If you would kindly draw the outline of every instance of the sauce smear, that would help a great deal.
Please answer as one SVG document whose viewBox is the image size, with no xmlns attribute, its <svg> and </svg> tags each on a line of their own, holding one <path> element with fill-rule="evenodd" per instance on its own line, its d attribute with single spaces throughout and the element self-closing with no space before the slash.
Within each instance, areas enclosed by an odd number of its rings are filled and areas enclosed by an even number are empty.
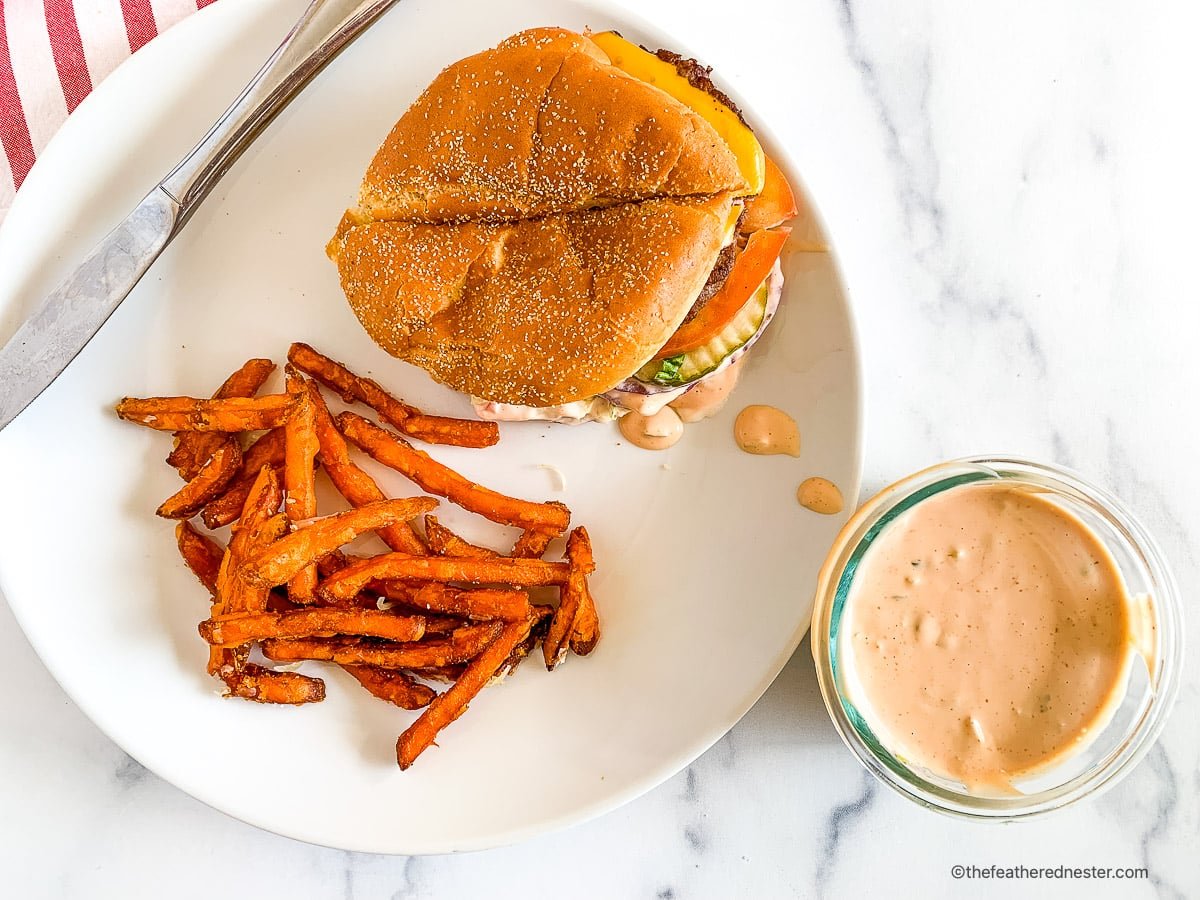
<svg viewBox="0 0 1200 900">
<path fill-rule="evenodd" d="M 721 372 L 709 376 L 703 381 L 688 390 L 680 397 L 670 403 L 684 423 L 693 423 L 715 415 L 725 404 L 738 382 L 742 366 L 746 357 L 744 355 Z"/>
<path fill-rule="evenodd" d="M 647 450 L 665 450 L 679 441 L 683 433 L 683 424 L 678 414 L 669 405 L 651 415 L 646 415 L 636 412 L 630 412 L 619 419 L 619 430 L 634 445 Z"/>
<path fill-rule="evenodd" d="M 834 515 L 842 511 L 844 507 L 844 501 L 839 488 L 833 482 L 821 477 L 810 477 L 801 483 L 797 491 L 797 498 L 799 503 L 806 508 L 817 513 L 827 515 Z"/>
<path fill-rule="evenodd" d="M 793 418 L 783 411 L 769 405 L 751 405 L 744 408 L 737 416 L 734 426 L 734 436 L 739 447 L 746 452 L 758 455 L 785 454 L 800 457 L 800 436 L 798 426 Z"/>
<path fill-rule="evenodd" d="M 961 485 L 919 502 L 886 526 L 863 556 L 851 587 L 840 637 L 846 691 L 883 742 L 897 757 L 973 789 L 1012 794 L 1014 780 L 1061 761 L 1083 747 L 1108 721 L 1119 702 L 1133 653 L 1129 602 L 1122 577 L 1106 548 L 1087 525 L 1042 495 L 1017 486 L 991 482 Z"/>
</svg>

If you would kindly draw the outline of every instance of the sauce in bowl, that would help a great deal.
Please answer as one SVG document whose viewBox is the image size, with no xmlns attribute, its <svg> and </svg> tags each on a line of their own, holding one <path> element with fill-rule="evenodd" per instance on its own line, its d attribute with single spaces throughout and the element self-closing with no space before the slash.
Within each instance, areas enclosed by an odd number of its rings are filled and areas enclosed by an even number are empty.
<svg viewBox="0 0 1200 900">
<path fill-rule="evenodd" d="M 1122 697 L 1136 643 L 1131 627 L 1131 604 L 1121 573 L 1102 541 L 1084 522 L 1045 495 L 1020 485 L 988 482 L 959 485 L 922 500 L 885 525 L 861 558 L 848 593 L 840 637 L 845 690 L 881 741 L 897 758 L 983 794 L 1014 794 L 1014 782 L 1072 756 L 1106 725 Z"/>
<path fill-rule="evenodd" d="M 951 460 L 928 467 L 887 486 L 859 507 L 835 539 L 818 577 L 810 640 L 820 691 L 833 725 L 849 750 L 880 782 L 928 810 L 979 820 L 1014 820 L 1050 813 L 1117 784 L 1149 751 L 1168 718 L 1184 672 L 1183 608 L 1178 587 L 1157 542 L 1118 499 L 1063 467 L 1010 455 L 990 455 Z"/>
</svg>

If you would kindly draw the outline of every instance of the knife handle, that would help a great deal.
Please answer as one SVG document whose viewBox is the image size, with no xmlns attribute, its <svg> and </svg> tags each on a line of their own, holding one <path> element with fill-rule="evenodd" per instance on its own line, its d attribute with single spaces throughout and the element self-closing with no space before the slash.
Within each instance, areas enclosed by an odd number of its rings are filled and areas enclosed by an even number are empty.
<svg viewBox="0 0 1200 900">
<path fill-rule="evenodd" d="M 158 185 L 180 204 L 180 225 L 185 221 L 246 148 L 284 106 L 327 64 L 397 0 L 312 0 L 302 16 L 263 66 L 202 139 Z"/>
</svg>

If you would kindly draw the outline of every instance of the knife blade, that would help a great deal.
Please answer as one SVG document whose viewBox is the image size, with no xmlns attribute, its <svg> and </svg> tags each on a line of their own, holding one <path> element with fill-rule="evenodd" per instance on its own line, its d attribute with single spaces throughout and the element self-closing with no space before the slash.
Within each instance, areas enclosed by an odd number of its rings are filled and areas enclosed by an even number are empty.
<svg viewBox="0 0 1200 900">
<path fill-rule="evenodd" d="M 121 303 L 173 237 L 182 207 L 161 188 L 156 188 L 93 249 L 73 273 L 58 288 L 46 296 L 0 352 L 0 429 L 6 426 L 54 380 L 78 354 Z"/>
<path fill-rule="evenodd" d="M 81 351 L 130 292 L 222 176 L 269 123 L 311 79 L 398 0 L 311 0 L 303 15 L 243 91 L 197 145 L 85 259 L 54 291 L 44 298 L 0 351 L 0 431 L 48 387 Z"/>
</svg>

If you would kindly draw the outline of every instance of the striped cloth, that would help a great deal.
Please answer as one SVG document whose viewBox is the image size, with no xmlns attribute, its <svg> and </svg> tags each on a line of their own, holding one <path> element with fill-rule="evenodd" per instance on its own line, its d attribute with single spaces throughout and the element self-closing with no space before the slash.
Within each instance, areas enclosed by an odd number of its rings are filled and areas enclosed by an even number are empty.
<svg viewBox="0 0 1200 900">
<path fill-rule="evenodd" d="M 0 159 L 0 223 L 8 209 L 38 155 L 65 120 L 94 87 L 127 58 L 162 31 L 214 0 L 0 0 Z"/>
</svg>

